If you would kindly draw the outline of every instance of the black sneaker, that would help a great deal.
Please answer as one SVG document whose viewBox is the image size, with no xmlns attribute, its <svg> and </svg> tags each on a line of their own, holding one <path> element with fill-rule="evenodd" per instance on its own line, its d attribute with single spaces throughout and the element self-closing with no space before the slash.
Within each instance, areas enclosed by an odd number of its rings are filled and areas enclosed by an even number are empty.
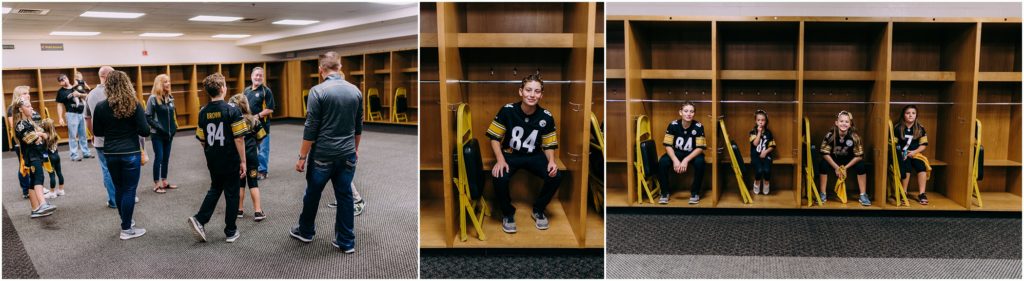
<svg viewBox="0 0 1024 281">
<path fill-rule="evenodd" d="M 333 246 L 338 249 L 343 251 L 343 253 L 347 254 L 351 254 L 355 253 L 355 248 L 348 248 L 346 249 L 341 247 L 337 242 L 338 241 L 332 241 L 332 246 Z"/>
<path fill-rule="evenodd" d="M 226 242 L 228 243 L 232 243 L 236 241 L 240 236 L 240 231 L 236 230 L 233 235 L 230 236 L 226 238 Z"/>
<path fill-rule="evenodd" d="M 255 212 L 254 215 L 254 221 L 258 222 L 263 220 L 267 217 L 266 216 L 263 212 Z"/>
<path fill-rule="evenodd" d="M 244 211 L 240 209 L 241 210 L 238 210 L 237 214 L 237 218 L 243 218 L 244 216 Z"/>
<path fill-rule="evenodd" d="M 311 237 L 307 237 L 303 236 L 300 234 L 298 226 L 294 226 L 289 232 L 291 237 L 303 242 L 308 243 L 312 242 L 313 238 Z"/>
<path fill-rule="evenodd" d="M 198 220 L 194 217 L 188 217 L 188 223 L 191 230 L 194 238 L 199 242 L 206 242 L 207 240 L 205 233 L 205 230 L 202 224 L 198 222 Z"/>
<path fill-rule="evenodd" d="M 918 195 L 918 200 L 920 205 L 928 205 L 929 202 L 927 197 L 925 193 L 922 193 Z"/>
</svg>

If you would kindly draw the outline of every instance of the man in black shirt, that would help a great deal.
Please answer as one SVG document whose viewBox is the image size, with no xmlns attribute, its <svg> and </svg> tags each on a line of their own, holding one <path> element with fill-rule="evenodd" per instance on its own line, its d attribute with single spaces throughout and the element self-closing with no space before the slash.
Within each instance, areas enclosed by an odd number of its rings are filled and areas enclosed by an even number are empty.
<svg viewBox="0 0 1024 281">
<path fill-rule="evenodd" d="M 503 215 L 502 230 L 507 233 L 517 232 L 514 218 L 515 208 L 511 203 L 509 188 L 509 181 L 517 170 L 524 169 L 544 179 L 544 186 L 534 201 L 532 216 L 538 229 L 543 230 L 548 229 L 548 222 L 544 211 L 560 185 L 561 177 L 555 158 L 555 151 L 557 147 L 557 133 L 554 119 L 550 112 L 539 106 L 539 102 L 542 97 L 543 82 L 537 75 L 531 75 L 523 79 L 519 93 L 522 98 L 521 102 L 507 104 L 500 109 L 487 131 L 497 161 L 492 170 L 497 204 L 502 210 Z"/>
<path fill-rule="evenodd" d="M 67 76 L 62 74 L 58 79 L 61 87 L 58 91 L 56 99 L 58 106 L 58 117 L 60 125 L 67 125 L 68 133 L 68 143 L 72 161 L 80 161 L 84 158 L 91 158 L 93 157 L 88 146 L 88 141 L 86 133 L 86 126 L 83 113 L 86 105 L 85 98 L 89 95 L 78 91 L 71 84 Z"/>
<path fill-rule="evenodd" d="M 256 67 L 252 71 L 251 77 L 252 85 L 245 88 L 244 94 L 249 102 L 250 112 L 257 116 L 264 125 L 267 134 L 259 144 L 258 154 L 258 158 L 259 168 L 258 166 L 259 179 L 265 179 L 268 172 L 268 165 L 270 149 L 270 135 L 269 118 L 274 111 L 276 105 L 272 91 L 264 84 L 265 78 L 264 70 L 260 67 Z"/>
<path fill-rule="evenodd" d="M 229 243 L 233 242 L 239 238 L 239 233 L 236 226 L 236 213 L 230 210 L 239 204 L 239 180 L 245 176 L 246 167 L 244 145 L 244 136 L 249 132 L 249 127 L 242 117 L 241 110 L 225 102 L 224 97 L 227 89 L 224 77 L 219 72 L 205 78 L 203 84 L 206 92 L 211 98 L 207 106 L 200 110 L 196 137 L 203 146 L 208 168 L 211 175 L 212 184 L 197 214 L 188 218 L 188 223 L 197 241 L 203 242 L 207 241 L 204 225 L 210 220 L 220 196 L 223 192 L 226 203 L 225 220 L 225 234 Z"/>
</svg>

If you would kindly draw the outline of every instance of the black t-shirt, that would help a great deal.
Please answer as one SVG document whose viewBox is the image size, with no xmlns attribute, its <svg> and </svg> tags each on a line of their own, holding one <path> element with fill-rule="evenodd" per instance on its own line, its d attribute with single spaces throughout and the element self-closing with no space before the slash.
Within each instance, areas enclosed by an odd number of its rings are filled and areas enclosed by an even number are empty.
<svg viewBox="0 0 1024 281">
<path fill-rule="evenodd" d="M 824 155 L 830 155 L 833 157 L 845 158 L 844 159 L 863 156 L 863 147 L 859 137 L 853 133 L 849 133 L 842 137 L 835 136 L 830 132 L 826 134 L 826 135 L 821 146 L 820 152 Z"/>
<path fill-rule="evenodd" d="M 34 122 L 27 120 L 21 120 L 16 124 L 15 133 L 20 145 L 20 151 L 25 163 L 38 162 L 43 161 L 43 157 L 45 146 L 45 140 L 34 134 L 39 128 L 32 123 Z"/>
<path fill-rule="evenodd" d="M 556 127 L 554 119 L 550 112 L 539 106 L 531 116 L 522 111 L 521 102 L 507 104 L 501 108 L 487 130 L 487 134 L 490 139 L 500 141 L 502 149 L 505 153 L 524 155 L 531 155 L 541 153 L 545 150 L 554 149 L 558 147 Z"/>
<path fill-rule="evenodd" d="M 918 149 L 921 145 L 928 146 L 928 140 L 926 132 L 923 126 L 916 125 L 920 131 L 920 136 L 916 138 L 914 136 L 914 126 L 906 127 L 901 123 L 895 127 L 898 139 L 897 144 L 897 148 L 906 152 L 912 151 Z"/>
<path fill-rule="evenodd" d="M 252 89 L 251 85 L 245 88 L 244 93 L 249 103 L 250 111 L 252 114 L 257 115 L 265 109 L 276 110 L 276 105 L 272 91 L 264 83 L 255 90 Z M 261 119 L 265 127 L 269 128 L 269 116 Z"/>
<path fill-rule="evenodd" d="M 749 136 L 749 141 L 752 145 L 751 146 L 751 157 L 759 157 L 760 153 L 765 150 L 771 147 L 775 147 L 776 145 L 773 134 L 770 130 L 766 129 L 762 132 L 761 139 L 756 141 L 757 133 L 757 128 L 755 127 L 750 131 Z"/>
<path fill-rule="evenodd" d="M 64 105 L 66 112 L 71 113 L 76 113 L 80 114 L 83 113 L 85 106 L 85 101 L 80 98 L 71 95 L 75 92 L 74 88 L 60 88 L 56 97 L 56 101 Z"/>
<path fill-rule="evenodd" d="M 706 145 L 705 134 L 703 126 L 700 122 L 693 120 L 689 127 L 684 128 L 681 120 L 677 119 L 668 125 L 665 136 L 663 140 L 663 145 L 667 147 L 672 147 L 677 155 L 683 155 L 691 153 L 697 148 L 705 149 Z"/>
<path fill-rule="evenodd" d="M 196 137 L 204 146 L 204 152 L 207 162 L 207 166 L 211 173 L 218 174 L 237 172 L 240 164 L 240 158 L 236 149 L 234 138 L 242 137 L 249 132 L 249 127 L 242 118 L 241 110 L 221 100 L 211 102 L 200 110 Z"/>
</svg>

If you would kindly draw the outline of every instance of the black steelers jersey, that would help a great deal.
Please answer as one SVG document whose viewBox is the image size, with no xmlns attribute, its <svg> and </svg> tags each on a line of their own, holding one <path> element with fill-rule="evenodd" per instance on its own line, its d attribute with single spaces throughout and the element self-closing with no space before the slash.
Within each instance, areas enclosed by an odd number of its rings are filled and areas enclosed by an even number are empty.
<svg viewBox="0 0 1024 281">
<path fill-rule="evenodd" d="M 252 157 L 256 157 L 258 145 L 267 134 L 266 129 L 263 122 L 257 119 L 254 126 L 250 126 L 249 130 L 245 135 L 245 139 L 244 141 L 247 158 Z"/>
<path fill-rule="evenodd" d="M 544 150 L 550 150 L 557 149 L 558 145 L 555 121 L 551 113 L 538 105 L 534 114 L 528 115 L 522 111 L 521 102 L 507 104 L 501 108 L 487 130 L 487 134 L 490 139 L 501 142 L 502 149 L 505 153 L 518 154 L 531 154 L 540 153 Z"/>
<path fill-rule="evenodd" d="M 681 120 L 677 119 L 668 125 L 663 142 L 663 146 L 671 147 L 676 151 L 677 155 L 682 152 L 691 153 L 694 149 L 699 148 L 703 149 L 706 148 L 705 132 L 702 124 L 695 120 L 692 121 L 690 126 L 686 128 L 683 127 Z"/>
<path fill-rule="evenodd" d="M 234 139 L 246 135 L 250 129 L 246 122 L 242 118 L 241 111 L 236 107 L 221 100 L 211 102 L 200 110 L 196 136 L 199 141 L 204 144 L 204 152 L 209 170 L 213 173 L 237 172 L 240 161 L 240 158 L 236 149 Z"/>
<path fill-rule="evenodd" d="M 906 152 L 918 149 L 921 145 L 928 145 L 928 140 L 926 132 L 923 126 L 918 125 L 907 127 L 902 123 L 899 123 L 895 129 L 897 134 L 897 148 Z M 918 127 L 921 136 L 917 138 L 914 137 L 914 127 Z"/>
<path fill-rule="evenodd" d="M 863 147 L 859 137 L 854 133 L 850 133 L 843 137 L 833 136 L 832 132 L 826 133 L 826 135 L 821 146 L 820 152 L 825 155 L 830 155 L 834 157 L 841 157 L 846 158 L 859 157 L 863 156 Z"/>
<path fill-rule="evenodd" d="M 32 121 L 26 120 L 21 120 L 16 124 L 15 133 L 20 145 L 19 149 L 22 156 L 26 163 L 39 161 L 43 161 L 44 147 L 44 140 L 34 133 L 41 129 L 34 125 Z"/>
<path fill-rule="evenodd" d="M 749 142 L 752 146 L 751 145 L 752 157 L 755 153 L 759 154 L 763 151 L 771 147 L 775 147 L 776 145 L 773 134 L 770 130 L 766 129 L 762 132 L 760 140 L 757 140 L 757 129 L 756 127 L 750 131 L 749 136 Z"/>
</svg>

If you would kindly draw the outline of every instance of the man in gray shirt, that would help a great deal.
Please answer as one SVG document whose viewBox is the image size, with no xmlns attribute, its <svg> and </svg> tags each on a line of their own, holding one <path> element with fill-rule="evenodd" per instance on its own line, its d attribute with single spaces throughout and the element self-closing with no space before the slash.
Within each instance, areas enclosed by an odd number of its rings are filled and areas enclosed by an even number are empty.
<svg viewBox="0 0 1024 281">
<path fill-rule="evenodd" d="M 306 165 L 307 157 L 311 157 L 310 170 L 306 177 L 307 183 L 298 225 L 289 230 L 292 237 L 306 243 L 311 242 L 315 233 L 315 219 L 323 189 L 329 180 L 332 184 L 338 205 L 336 214 L 334 247 L 348 254 L 355 253 L 353 197 L 351 183 L 354 176 L 363 118 L 362 95 L 358 88 L 342 78 L 340 72 L 341 64 L 339 55 L 332 51 L 319 56 L 319 74 L 325 81 L 310 90 L 307 102 L 307 113 L 302 143 L 296 165 L 296 171 L 303 172 Z"/>
<path fill-rule="evenodd" d="M 105 88 L 105 84 L 108 74 L 115 70 L 110 66 L 102 66 L 98 71 L 100 82 L 89 94 L 86 101 L 86 107 L 84 111 L 85 120 L 89 131 L 93 131 L 93 126 L 92 119 L 94 110 L 98 104 L 106 100 Z M 99 136 L 94 136 L 94 146 L 97 150 L 98 157 L 103 178 L 103 182 L 108 194 L 108 199 L 107 206 L 111 208 L 117 208 L 116 201 L 114 197 L 115 191 L 109 171 L 107 167 L 106 159 L 103 152 L 104 138 Z"/>
</svg>

